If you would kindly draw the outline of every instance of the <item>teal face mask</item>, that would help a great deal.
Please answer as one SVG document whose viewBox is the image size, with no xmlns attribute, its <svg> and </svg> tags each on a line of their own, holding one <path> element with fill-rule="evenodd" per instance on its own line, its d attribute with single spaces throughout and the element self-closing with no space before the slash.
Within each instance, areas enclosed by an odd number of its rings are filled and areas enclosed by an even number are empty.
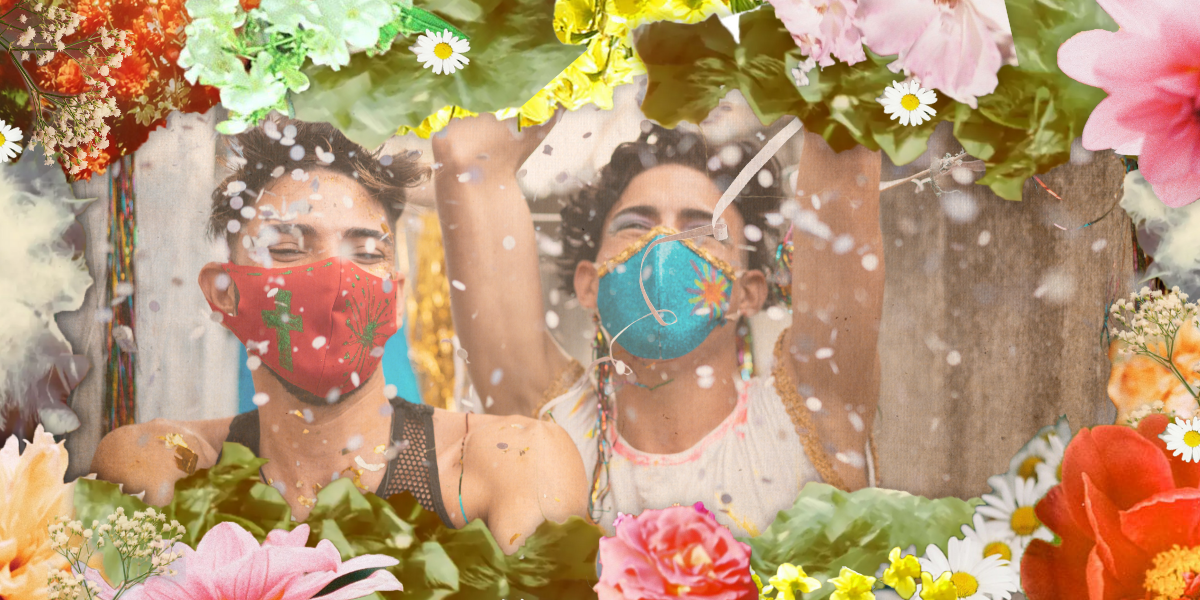
<svg viewBox="0 0 1200 600">
<path fill-rule="evenodd" d="M 613 336 L 612 341 L 640 359 L 669 360 L 688 354 L 699 346 L 715 328 L 724 324 L 729 310 L 734 276 L 731 267 L 697 248 L 690 240 L 653 244 L 655 240 L 677 233 L 669 228 L 657 227 L 649 232 L 627 250 L 601 266 L 597 304 L 602 326 Z M 665 319 L 665 326 L 656 319 L 647 304 L 647 298 Z"/>
</svg>

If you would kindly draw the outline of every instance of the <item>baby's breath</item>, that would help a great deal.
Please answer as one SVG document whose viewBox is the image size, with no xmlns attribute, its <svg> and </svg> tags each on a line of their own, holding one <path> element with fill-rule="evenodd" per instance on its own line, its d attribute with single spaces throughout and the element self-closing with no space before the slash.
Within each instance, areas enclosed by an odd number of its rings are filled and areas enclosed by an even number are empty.
<svg viewBox="0 0 1200 600">
<path fill-rule="evenodd" d="M 133 50 L 126 31 L 114 31 L 102 26 L 95 34 L 68 44 L 62 40 L 74 34 L 82 21 L 82 16 L 45 3 L 21 0 L 8 13 L 18 12 L 18 22 L 5 21 L 0 26 L 0 51 L 14 58 L 19 54 L 22 61 L 12 60 L 30 96 L 34 119 L 30 143 L 40 143 L 45 147 L 48 165 L 59 159 L 73 176 L 85 168 L 88 157 L 96 158 L 108 145 L 109 119 L 119 116 L 116 99 L 109 93 L 116 80 L 109 75 Z M 58 54 L 64 54 L 79 66 L 87 89 L 79 94 L 65 94 L 39 88 L 21 62 L 33 58 L 42 66 L 50 63 Z M 11 31 L 17 34 L 15 41 L 4 36 Z"/>
<path fill-rule="evenodd" d="M 109 599 L 116 600 L 124 593 L 153 576 L 172 573 L 168 566 L 183 555 L 172 550 L 187 530 L 175 520 L 167 521 L 166 516 L 153 508 L 135 512 L 131 517 L 126 515 L 124 508 L 118 508 L 103 524 L 95 520 L 86 529 L 82 522 L 61 517 L 49 526 L 52 548 L 70 562 L 71 570 L 51 572 L 49 583 L 49 600 L 99 600 L 102 590 L 96 582 L 85 577 L 90 559 L 108 545 L 119 555 L 122 571 L 121 582 Z"/>
<path fill-rule="evenodd" d="M 1148 357 L 1166 368 L 1182 382 L 1189 393 L 1200 400 L 1200 381 L 1188 381 L 1179 370 L 1172 359 L 1179 330 L 1187 325 L 1200 326 L 1197 320 L 1197 304 L 1187 301 L 1189 296 L 1177 287 L 1165 292 L 1144 287 L 1139 291 L 1134 293 L 1127 299 L 1119 299 L 1111 308 L 1111 315 L 1119 325 L 1116 335 L 1124 344 L 1120 351 L 1126 355 L 1139 355 Z"/>
</svg>

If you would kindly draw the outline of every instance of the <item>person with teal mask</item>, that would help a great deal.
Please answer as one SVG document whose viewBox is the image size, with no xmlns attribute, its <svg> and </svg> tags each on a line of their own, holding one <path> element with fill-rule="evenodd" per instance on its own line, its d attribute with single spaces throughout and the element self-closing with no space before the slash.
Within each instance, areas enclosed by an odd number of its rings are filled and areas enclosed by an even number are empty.
<svg viewBox="0 0 1200 600">
<path fill-rule="evenodd" d="M 587 368 L 567 356 L 546 328 L 535 228 L 516 173 L 535 149 L 567 143 L 546 138 L 556 122 L 518 132 L 514 124 L 487 115 L 454 121 L 432 139 L 438 164 L 437 195 L 450 279 L 462 283 L 451 290 L 456 330 L 467 353 L 472 381 L 492 413 L 531 415 L 560 424 L 574 440 L 588 471 L 591 516 L 611 534 L 616 515 L 701 501 L 738 535 L 754 535 L 766 528 L 810 480 L 853 490 L 876 483 L 871 439 L 879 387 L 878 328 L 882 312 L 883 252 L 879 218 L 880 155 L 862 148 L 835 154 L 820 136 L 804 133 L 795 204 L 783 211 L 782 175 L 775 159 L 766 162 L 738 194 L 730 210 L 719 211 L 718 200 L 761 149 L 751 141 L 715 145 L 698 133 L 644 123 L 638 140 L 620 145 L 595 179 L 572 196 L 562 209 L 561 287 L 595 316 L 595 359 Z M 792 327 L 777 340 L 773 368 L 763 373 L 764 356 L 751 360 L 747 318 L 764 309 L 774 284 L 795 306 Z M 727 227 L 728 236 L 676 237 L 718 222 Z M 798 222 L 795 231 L 784 235 L 782 212 Z"/>
</svg>

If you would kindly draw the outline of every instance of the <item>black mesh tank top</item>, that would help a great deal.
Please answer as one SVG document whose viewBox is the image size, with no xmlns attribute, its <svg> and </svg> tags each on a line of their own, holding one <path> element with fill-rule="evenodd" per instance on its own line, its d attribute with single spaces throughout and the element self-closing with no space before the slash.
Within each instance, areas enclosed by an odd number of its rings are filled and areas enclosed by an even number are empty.
<svg viewBox="0 0 1200 600">
<path fill-rule="evenodd" d="M 385 475 L 376 494 L 384 499 L 407 490 L 412 493 L 422 507 L 437 514 L 446 527 L 454 527 L 446 511 L 441 494 L 437 467 L 436 452 L 432 419 L 434 408 L 428 405 L 411 403 L 398 397 L 389 401 L 393 408 L 392 421 L 392 441 L 401 448 L 395 458 L 389 461 Z M 257 409 L 236 416 L 231 423 L 226 441 L 242 444 L 258 456 L 259 451 L 259 415 Z"/>
</svg>

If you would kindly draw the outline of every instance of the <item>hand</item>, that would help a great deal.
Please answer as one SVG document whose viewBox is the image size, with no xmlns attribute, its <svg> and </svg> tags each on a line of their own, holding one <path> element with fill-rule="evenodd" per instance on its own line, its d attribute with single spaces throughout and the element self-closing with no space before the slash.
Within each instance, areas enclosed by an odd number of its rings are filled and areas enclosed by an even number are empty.
<svg viewBox="0 0 1200 600">
<path fill-rule="evenodd" d="M 540 145 L 560 119 L 564 111 L 560 109 L 547 123 L 517 130 L 517 118 L 500 121 L 491 114 L 483 114 L 475 117 L 452 120 L 443 130 L 431 138 L 434 155 L 439 162 L 466 165 L 482 160 L 480 156 L 487 157 L 483 164 L 486 168 L 515 172 Z"/>
</svg>

